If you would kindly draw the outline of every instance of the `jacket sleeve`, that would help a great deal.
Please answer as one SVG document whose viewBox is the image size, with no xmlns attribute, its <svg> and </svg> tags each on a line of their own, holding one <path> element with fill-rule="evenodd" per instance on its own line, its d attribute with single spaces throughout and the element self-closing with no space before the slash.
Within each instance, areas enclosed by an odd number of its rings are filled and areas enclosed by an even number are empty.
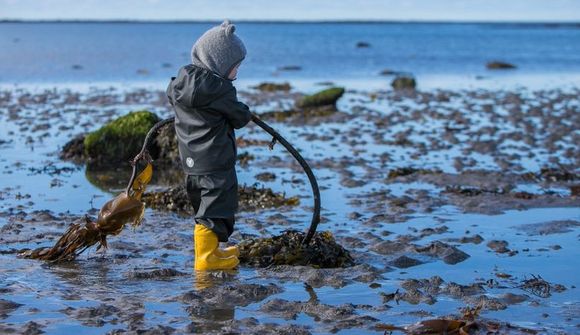
<svg viewBox="0 0 580 335">
<path fill-rule="evenodd" d="M 248 124 L 251 119 L 251 113 L 248 106 L 241 102 L 237 98 L 237 93 L 235 87 L 232 87 L 224 96 L 213 103 L 213 107 L 217 110 L 224 115 L 231 125 L 236 129 L 242 128 Z"/>
<path fill-rule="evenodd" d="M 171 105 L 172 106 L 174 106 L 173 95 L 173 82 L 175 79 L 175 77 L 171 77 L 171 79 L 166 90 L 166 94 L 169 102 Z"/>
</svg>

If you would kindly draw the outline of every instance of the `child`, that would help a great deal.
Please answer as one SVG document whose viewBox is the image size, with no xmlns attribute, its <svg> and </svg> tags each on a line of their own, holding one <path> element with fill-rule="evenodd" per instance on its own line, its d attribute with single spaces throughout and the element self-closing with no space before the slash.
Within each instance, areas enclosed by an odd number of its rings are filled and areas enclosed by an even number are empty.
<svg viewBox="0 0 580 335">
<path fill-rule="evenodd" d="M 218 241 L 226 243 L 234 228 L 234 216 L 238 203 L 238 188 L 235 164 L 237 155 L 234 129 L 242 128 L 250 121 L 251 115 L 248 106 L 238 101 L 232 81 L 236 79 L 238 67 L 246 56 L 245 44 L 234 34 L 236 26 L 225 20 L 220 26 L 213 27 L 202 35 L 194 44 L 192 50 L 192 63 L 180 69 L 177 78 L 173 78 L 167 89 L 167 95 L 175 111 L 175 126 L 182 165 L 187 176 L 186 185 L 188 196 L 195 210 L 195 225 L 194 234 L 196 270 L 217 270 L 232 269 L 238 265 L 239 250 L 236 246 L 223 249 L 218 248 Z"/>
</svg>

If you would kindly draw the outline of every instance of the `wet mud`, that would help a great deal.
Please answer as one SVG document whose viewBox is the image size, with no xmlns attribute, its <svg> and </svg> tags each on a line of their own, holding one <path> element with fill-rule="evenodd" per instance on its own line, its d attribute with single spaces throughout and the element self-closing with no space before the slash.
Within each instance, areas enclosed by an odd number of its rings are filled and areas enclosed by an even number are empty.
<svg viewBox="0 0 580 335">
<path fill-rule="evenodd" d="M 578 250 L 580 164 L 578 126 L 578 89 L 533 91 L 523 90 L 346 91 L 333 108 L 326 107 L 307 116 L 295 103 L 307 95 L 292 89 L 240 90 L 241 97 L 295 145 L 312 166 L 322 190 L 322 212 L 317 249 L 300 255 L 297 245 L 310 220 L 312 198 L 302 170 L 278 145 L 268 151 L 271 139 L 252 124 L 236 134 L 246 162 L 237 168 L 240 186 L 240 208 L 231 242 L 241 244 L 244 262 L 236 271 L 197 273 L 193 270 L 193 224 L 171 133 L 159 137 L 167 142 L 154 163 L 152 186 L 143 199 L 147 206 L 142 225 L 108 238 L 108 251 L 89 249 L 73 262 L 50 264 L 16 257 L 21 249 L 51 246 L 72 223 L 98 213 L 98 209 L 127 185 L 130 164 L 97 170 L 85 165 L 79 134 L 86 134 L 130 111 L 148 109 L 163 119 L 171 114 L 162 91 L 101 89 L 28 91 L 24 89 L 0 90 L 0 162 L 3 166 L 0 198 L 0 332 L 5 333 L 168 334 L 195 333 L 366 334 L 431 332 L 520 334 L 575 333 L 580 322 L 574 258 Z M 323 240 L 327 230 L 333 239 Z"/>
</svg>

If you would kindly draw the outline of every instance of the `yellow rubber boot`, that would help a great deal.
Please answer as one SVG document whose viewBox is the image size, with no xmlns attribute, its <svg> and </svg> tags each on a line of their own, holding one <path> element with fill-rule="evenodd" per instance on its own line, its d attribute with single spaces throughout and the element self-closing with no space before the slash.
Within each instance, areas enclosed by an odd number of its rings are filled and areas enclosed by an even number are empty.
<svg viewBox="0 0 580 335">
<path fill-rule="evenodd" d="M 239 257 L 240 253 L 239 248 L 236 246 L 231 246 L 223 249 L 222 249 L 218 247 L 215 252 L 218 257 L 224 258 L 232 256 Z"/>
<path fill-rule="evenodd" d="M 194 232 L 195 244 L 195 270 L 227 270 L 235 268 L 239 263 L 237 256 L 224 257 L 220 257 L 217 252 L 219 242 L 216 234 L 211 230 L 203 225 L 197 224 L 196 223 Z"/>
</svg>

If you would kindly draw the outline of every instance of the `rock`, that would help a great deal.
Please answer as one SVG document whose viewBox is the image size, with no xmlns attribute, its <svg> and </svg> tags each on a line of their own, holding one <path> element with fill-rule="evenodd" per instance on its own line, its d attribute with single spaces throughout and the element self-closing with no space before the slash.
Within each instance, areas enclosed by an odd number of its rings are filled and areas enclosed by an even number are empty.
<svg viewBox="0 0 580 335">
<path fill-rule="evenodd" d="M 297 107 L 305 109 L 313 108 L 322 107 L 328 106 L 335 107 L 337 100 L 345 93 L 345 89 L 341 87 L 333 87 L 321 91 L 311 95 L 308 95 L 304 97 L 296 103 Z"/>
<path fill-rule="evenodd" d="M 514 294 L 509 292 L 500 296 L 501 300 L 500 301 L 507 305 L 512 305 L 521 303 L 526 301 L 530 298 L 526 295 Z"/>
<path fill-rule="evenodd" d="M 105 172 L 101 168 L 128 162 L 140 151 L 147 132 L 159 119 L 155 114 L 143 110 L 143 112 L 134 112 L 119 118 L 92 133 L 78 135 L 64 145 L 59 155 L 60 159 L 72 161 L 79 164 L 86 162 L 91 172 Z M 151 146 L 150 153 L 155 162 L 155 167 L 171 168 L 180 169 L 180 160 L 176 135 L 174 127 L 169 125 L 160 129 Z M 132 125 L 136 125 L 136 129 L 124 131 Z M 114 125 L 120 125 L 116 123 L 121 123 L 119 128 L 110 128 Z M 138 120 L 122 120 L 130 117 Z M 87 141 L 91 144 L 92 148 L 87 148 Z M 121 158 L 117 155 L 127 155 Z"/>
<path fill-rule="evenodd" d="M 126 162 L 131 159 L 140 151 L 147 133 L 160 119 L 154 113 L 147 111 L 132 112 L 109 123 L 97 130 L 87 135 L 84 140 L 84 153 L 91 161 L 100 165 L 108 165 L 121 162 Z"/>
<path fill-rule="evenodd" d="M 164 268 L 160 269 L 157 269 L 149 271 L 131 271 L 126 274 L 127 277 L 133 279 L 160 279 L 158 280 L 169 279 L 175 277 L 188 275 L 187 274 L 171 268 Z"/>
<path fill-rule="evenodd" d="M 579 197 L 580 195 L 580 184 L 578 185 L 574 185 L 570 186 L 570 193 L 572 197 Z"/>
<path fill-rule="evenodd" d="M 397 258 L 391 262 L 391 266 L 392 265 L 398 268 L 408 268 L 422 264 L 424 263 L 416 259 L 404 255 Z"/>
<path fill-rule="evenodd" d="M 478 297 L 474 297 L 467 299 L 466 298 L 467 302 L 475 306 L 477 306 L 483 310 L 488 310 L 495 311 L 507 309 L 507 305 L 498 299 L 497 298 L 489 297 L 485 295 L 481 295 Z"/>
<path fill-rule="evenodd" d="M 498 253 L 508 253 L 511 251 L 508 247 L 507 249 L 508 243 L 509 242 L 502 240 L 493 240 L 487 243 L 488 248 L 489 248 Z"/>
<path fill-rule="evenodd" d="M 276 179 L 276 175 L 274 173 L 270 172 L 262 172 L 264 173 L 260 173 L 255 176 L 256 179 L 263 182 L 267 182 L 272 181 Z"/>
<path fill-rule="evenodd" d="M 435 241 L 424 247 L 416 247 L 414 248 L 416 252 L 424 254 L 441 259 L 448 264 L 456 264 L 465 260 L 471 256 L 453 246 L 447 244 L 439 241 Z"/>
<path fill-rule="evenodd" d="M 278 68 L 278 70 L 283 71 L 298 71 L 302 69 L 302 67 L 295 65 L 288 65 L 286 66 L 282 66 Z"/>
<path fill-rule="evenodd" d="M 491 61 L 486 64 L 486 68 L 489 69 L 495 70 L 498 69 L 514 69 L 517 67 L 514 65 L 506 62 L 498 61 Z"/>
<path fill-rule="evenodd" d="M 8 300 L 0 299 L 0 317 L 4 315 L 6 315 L 17 309 L 23 305 Z"/>
<path fill-rule="evenodd" d="M 552 168 L 542 168 L 538 174 L 537 172 L 537 177 L 549 182 L 568 181 L 574 181 L 580 179 L 580 175 L 579 174 L 562 169 Z"/>
<path fill-rule="evenodd" d="M 378 243 L 370 247 L 370 250 L 375 252 L 379 254 L 386 255 L 392 254 L 399 253 L 405 250 L 407 246 L 406 244 L 400 242 L 394 241 L 386 240 Z"/>
<path fill-rule="evenodd" d="M 400 74 L 400 72 L 388 69 L 384 69 L 378 74 L 384 76 L 396 75 Z"/>
<path fill-rule="evenodd" d="M 399 75 L 391 82 L 391 86 L 396 90 L 414 90 L 416 86 L 416 81 L 414 77 L 407 75 Z"/>
<path fill-rule="evenodd" d="M 84 158 L 84 145 L 85 135 L 78 135 L 65 144 L 60 153 L 59 157 L 64 160 L 70 160 L 76 163 L 80 163 Z"/>
<path fill-rule="evenodd" d="M 476 283 L 469 285 L 462 285 L 454 282 L 450 282 L 441 289 L 441 293 L 449 295 L 453 297 L 462 299 L 466 297 L 485 293 L 485 291 L 480 284 Z"/>
<path fill-rule="evenodd" d="M 571 232 L 575 228 L 580 226 L 580 221 L 572 220 L 557 220 L 553 221 L 531 224 L 524 224 L 515 226 L 516 229 L 524 231 L 527 234 L 531 236 L 538 235 L 545 235 L 565 233 Z"/>
<path fill-rule="evenodd" d="M 439 170 L 419 169 L 411 167 L 399 167 L 401 168 L 397 168 L 389 170 L 388 174 L 387 179 L 394 179 L 398 177 L 402 177 L 411 175 L 416 174 L 439 174 L 442 172 Z"/>
<path fill-rule="evenodd" d="M 253 88 L 257 89 L 263 92 L 267 92 L 284 91 L 286 92 L 291 90 L 291 86 L 288 82 L 283 83 L 279 83 L 265 82 L 253 87 Z"/>
<path fill-rule="evenodd" d="M 484 238 L 480 236 L 482 235 L 476 234 L 472 236 L 465 236 L 459 239 L 458 240 L 459 243 L 463 243 L 464 244 L 468 243 L 479 244 L 484 241 Z"/>
</svg>

